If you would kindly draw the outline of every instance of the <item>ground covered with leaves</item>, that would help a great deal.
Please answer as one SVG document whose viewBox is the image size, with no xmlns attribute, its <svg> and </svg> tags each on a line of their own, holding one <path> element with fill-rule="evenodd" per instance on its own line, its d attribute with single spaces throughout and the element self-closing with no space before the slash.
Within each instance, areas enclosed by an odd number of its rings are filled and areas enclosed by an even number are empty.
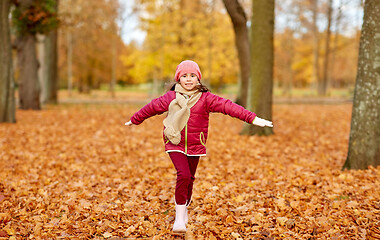
<svg viewBox="0 0 380 240">
<path fill-rule="evenodd" d="M 124 123 L 140 106 L 119 104 L 115 105 L 72 105 L 49 107 L 41 111 L 17 111 L 17 124 L 0 124 L 0 239 L 179 239 L 170 233 L 174 218 L 174 194 L 176 173 L 169 158 L 163 150 L 162 129 L 163 115 L 151 118 L 139 126 L 125 127 Z M 211 118 L 208 146 L 208 156 L 201 159 L 196 176 L 193 201 L 189 209 L 190 217 L 186 239 L 378 239 L 380 219 L 380 168 L 371 167 L 367 170 L 341 171 L 347 152 L 351 112 L 351 104 L 336 105 L 275 105 L 273 118 L 275 135 L 267 137 L 238 135 L 244 123 L 221 114 L 213 114 Z"/>
</svg>

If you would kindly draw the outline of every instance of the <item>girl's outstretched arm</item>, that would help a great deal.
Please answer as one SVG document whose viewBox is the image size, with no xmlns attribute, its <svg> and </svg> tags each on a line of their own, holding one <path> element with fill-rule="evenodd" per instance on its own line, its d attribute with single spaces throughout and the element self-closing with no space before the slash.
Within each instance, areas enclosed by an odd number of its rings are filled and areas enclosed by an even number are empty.
<svg viewBox="0 0 380 240">
<path fill-rule="evenodd" d="M 138 125 L 142 123 L 143 121 L 152 116 L 161 114 L 167 111 L 168 111 L 168 107 L 170 103 L 175 97 L 175 93 L 174 91 L 170 91 L 158 98 L 154 99 L 138 111 L 132 116 L 130 121 L 125 123 L 126 126 L 134 125 Z"/>
<path fill-rule="evenodd" d="M 273 127 L 272 122 L 260 118 L 253 112 L 252 112 L 237 104 L 232 102 L 231 100 L 220 97 L 211 93 L 206 93 L 209 94 L 207 97 L 208 108 L 209 112 L 217 112 L 225 114 L 239 119 L 248 123 L 253 124 L 264 127 L 264 126 Z"/>
</svg>

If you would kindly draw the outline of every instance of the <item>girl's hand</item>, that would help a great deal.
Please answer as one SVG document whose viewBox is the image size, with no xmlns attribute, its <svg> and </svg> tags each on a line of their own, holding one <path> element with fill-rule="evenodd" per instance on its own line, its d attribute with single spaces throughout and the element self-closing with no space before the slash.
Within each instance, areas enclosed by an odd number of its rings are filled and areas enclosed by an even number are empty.
<svg viewBox="0 0 380 240">
<path fill-rule="evenodd" d="M 129 121 L 125 123 L 126 126 L 130 126 L 134 124 L 130 121 Z"/>
<path fill-rule="evenodd" d="M 252 123 L 252 124 L 257 125 L 263 127 L 267 126 L 269 127 L 273 127 L 273 126 L 272 122 L 258 117 L 256 116 L 253 122 Z"/>
</svg>

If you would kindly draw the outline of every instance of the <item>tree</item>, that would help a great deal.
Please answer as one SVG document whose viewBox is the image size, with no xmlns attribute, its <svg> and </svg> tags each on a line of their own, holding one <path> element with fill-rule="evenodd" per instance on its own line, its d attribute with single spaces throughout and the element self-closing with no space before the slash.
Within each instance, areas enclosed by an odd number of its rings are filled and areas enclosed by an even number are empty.
<svg viewBox="0 0 380 240">
<path fill-rule="evenodd" d="M 270 120 L 272 119 L 272 102 L 273 80 L 274 48 L 273 44 L 274 28 L 274 12 L 275 0 L 268 0 L 264 1 L 258 0 L 253 0 L 252 5 L 252 9 L 251 40 L 251 73 L 250 96 L 250 100 L 248 104 L 248 109 L 257 113 L 261 117 Z M 241 134 L 255 135 L 253 134 L 264 135 L 274 134 L 272 128 L 261 128 L 251 124 L 245 126 Z"/>
<path fill-rule="evenodd" d="M 324 96 L 326 95 L 329 86 L 329 61 L 330 51 L 331 31 L 332 18 L 333 6 L 333 2 L 332 0 L 328 0 L 327 13 L 327 24 L 326 33 L 325 52 L 325 56 L 323 66 L 323 75 L 318 85 L 318 94 Z"/>
<path fill-rule="evenodd" d="M 236 102 L 242 106 L 246 107 L 248 98 L 248 86 L 250 74 L 250 49 L 248 33 L 247 22 L 247 18 L 243 8 L 240 4 L 238 0 L 222 0 L 225 6 L 233 24 L 235 35 L 235 44 L 237 49 L 239 61 L 240 69 L 240 86 Z"/>
<path fill-rule="evenodd" d="M 29 109 L 40 110 L 40 99 L 39 101 L 40 88 L 38 78 L 38 63 L 36 55 L 36 38 L 35 33 L 29 31 L 27 23 L 20 31 L 19 29 L 17 39 L 15 44 L 17 51 L 18 66 L 20 74 L 19 77 L 19 93 L 20 109 Z M 15 21 L 20 20 L 20 18 L 28 19 L 25 15 L 29 15 L 28 13 L 34 4 L 34 0 L 25 0 L 17 3 L 15 12 L 14 13 L 14 17 Z"/>
<path fill-rule="evenodd" d="M 366 0 L 364 7 L 364 16 L 361 36 L 360 40 L 358 69 L 355 87 L 349 144 L 348 149 L 348 155 L 345 163 L 343 169 L 364 169 L 371 165 L 375 167 L 380 165 L 380 74 L 380 0 Z"/>
<path fill-rule="evenodd" d="M 313 48 L 313 65 L 312 78 L 312 82 L 317 84 L 320 82 L 319 71 L 319 32 L 317 24 L 318 20 L 318 0 L 311 0 L 312 16 L 312 28 Z"/>
<path fill-rule="evenodd" d="M 40 110 L 40 87 L 38 77 L 38 69 L 39 65 L 36 54 L 36 33 L 46 33 L 57 27 L 57 20 L 52 9 L 52 3 L 55 0 L 24 0 L 15 2 L 16 6 L 12 14 L 13 16 L 13 22 L 16 32 L 17 38 L 15 42 L 15 46 L 17 50 L 19 74 L 19 87 L 20 109 L 29 109 Z"/>
<path fill-rule="evenodd" d="M 57 38 L 57 28 L 50 31 L 46 36 L 44 40 L 43 60 L 42 69 L 43 74 L 42 75 L 42 84 L 41 88 L 42 92 L 42 102 L 47 103 L 56 104 L 58 101 L 58 68 L 57 63 L 58 59 Z M 53 8 L 56 14 L 58 11 L 58 0 L 53 0 Z"/>
<path fill-rule="evenodd" d="M 10 37 L 9 21 L 8 19 L 11 2 L 10 0 L 2 0 L 0 3 L 0 122 L 15 122 L 15 107 L 14 84 L 12 62 L 11 42 Z"/>
<path fill-rule="evenodd" d="M 359 15 L 362 7 L 357 5 L 357 1 L 345 0 L 333 1 L 331 15 L 331 30 L 330 37 L 327 37 L 328 33 L 328 12 L 329 0 L 320 0 L 317 6 L 314 0 L 285 0 L 276 2 L 276 18 L 280 24 L 276 25 L 275 38 L 275 54 L 274 81 L 276 86 L 286 88 L 292 80 L 293 87 L 298 88 L 312 87 L 313 93 L 317 93 L 318 79 L 322 80 L 325 74 L 327 80 L 327 86 L 340 87 L 340 88 L 354 86 L 357 67 L 358 51 L 360 28 L 356 23 L 360 21 L 352 18 L 352 12 L 345 10 L 353 8 Z M 329 52 L 328 63 L 324 61 L 327 52 Z M 331 39 L 329 48 L 325 44 L 329 42 L 324 39 Z M 322 69 L 327 66 L 326 72 Z M 314 24 L 318 19 L 318 25 Z"/>
<path fill-rule="evenodd" d="M 114 92 L 113 87 L 121 78 L 121 66 L 119 56 L 124 52 L 126 47 L 121 38 L 119 28 L 122 23 L 120 7 L 122 5 L 116 0 L 100 0 L 96 1 L 78 0 L 65 0 L 59 2 L 60 29 L 62 34 L 59 34 L 58 46 L 59 54 L 59 79 L 68 79 L 63 84 L 69 88 L 69 95 L 74 87 L 77 87 L 80 92 L 89 94 L 91 90 L 100 88 L 102 84 L 106 84 L 110 86 L 110 93 Z"/>
</svg>

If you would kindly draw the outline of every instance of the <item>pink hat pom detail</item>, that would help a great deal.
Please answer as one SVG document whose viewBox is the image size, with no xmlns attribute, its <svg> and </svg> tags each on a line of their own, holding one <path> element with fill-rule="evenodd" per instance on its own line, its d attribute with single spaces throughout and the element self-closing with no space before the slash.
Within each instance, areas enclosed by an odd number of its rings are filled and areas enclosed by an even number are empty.
<svg viewBox="0 0 380 240">
<path fill-rule="evenodd" d="M 189 60 L 184 60 L 186 61 L 183 61 L 177 66 L 175 75 L 175 79 L 178 83 L 180 77 L 185 74 L 188 73 L 193 73 L 197 76 L 200 81 L 202 77 L 200 69 L 197 63 L 193 61 Z"/>
</svg>

